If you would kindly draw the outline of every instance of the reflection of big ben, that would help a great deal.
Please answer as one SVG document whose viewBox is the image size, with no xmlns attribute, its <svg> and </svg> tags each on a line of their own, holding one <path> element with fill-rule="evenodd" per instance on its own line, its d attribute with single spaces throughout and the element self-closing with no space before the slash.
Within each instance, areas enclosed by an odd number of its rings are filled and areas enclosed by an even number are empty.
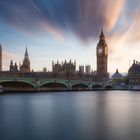
<svg viewBox="0 0 140 140">
<path fill-rule="evenodd" d="M 108 78 L 107 66 L 108 52 L 108 47 L 105 41 L 105 37 L 103 31 L 103 29 L 100 35 L 100 39 L 98 44 L 97 45 L 96 51 L 97 57 L 97 80 L 100 81 L 106 81 Z"/>
</svg>

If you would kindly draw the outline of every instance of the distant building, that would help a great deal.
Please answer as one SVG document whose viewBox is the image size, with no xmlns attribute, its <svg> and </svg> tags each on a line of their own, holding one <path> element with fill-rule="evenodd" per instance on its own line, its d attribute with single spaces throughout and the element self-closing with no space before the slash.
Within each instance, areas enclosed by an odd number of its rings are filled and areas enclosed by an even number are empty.
<svg viewBox="0 0 140 140">
<path fill-rule="evenodd" d="M 118 69 L 116 69 L 116 72 L 112 75 L 112 79 L 121 79 L 122 78 L 122 74 L 119 73 Z"/>
<path fill-rule="evenodd" d="M 129 69 L 128 72 L 128 76 L 129 84 L 132 85 L 140 85 L 140 62 L 134 60 L 133 64 L 132 65 Z"/>
<path fill-rule="evenodd" d="M 22 66 L 20 62 L 19 66 L 19 70 L 18 67 L 17 63 L 13 63 L 12 59 L 10 62 L 9 71 L 12 72 L 19 72 L 17 71 L 24 72 L 30 72 L 30 61 L 28 57 L 28 55 L 27 46 L 26 49 L 24 58 Z"/>
<path fill-rule="evenodd" d="M 80 65 L 82 66 L 79 66 L 79 73 L 84 74 L 84 66 Z"/>
<path fill-rule="evenodd" d="M 74 61 L 74 64 L 71 60 L 68 62 L 65 60 L 65 61 L 61 63 L 60 64 L 58 60 L 57 63 L 54 63 L 54 61 L 52 61 L 52 71 L 55 76 L 56 74 L 56 77 L 67 79 L 71 79 L 73 74 L 76 72 L 76 61 Z"/>
<path fill-rule="evenodd" d="M 0 45 L 0 71 L 2 71 L 2 45 Z"/>
<path fill-rule="evenodd" d="M 62 64 L 61 62 L 60 64 L 58 60 L 57 63 L 54 64 L 54 60 L 52 63 L 52 71 L 57 73 L 58 72 L 71 72 L 72 73 L 76 71 L 76 60 L 74 63 L 70 60 L 68 63 L 65 59 L 64 63 L 62 60 Z"/>
<path fill-rule="evenodd" d="M 105 38 L 103 31 L 103 28 L 102 31 L 100 35 L 100 39 L 98 44 L 97 45 L 96 51 L 97 57 L 97 81 L 101 81 L 101 82 L 105 81 L 109 79 L 109 76 L 107 68 L 108 64 L 107 65 L 108 61 L 108 47 L 106 43 Z"/>
<path fill-rule="evenodd" d="M 43 68 L 43 72 L 47 72 L 47 68 Z"/>
<path fill-rule="evenodd" d="M 16 62 L 14 65 L 12 60 L 11 59 L 9 70 L 13 72 L 17 72 L 18 71 L 18 67 Z"/>
<path fill-rule="evenodd" d="M 91 66 L 90 65 L 86 65 L 85 68 L 85 73 L 87 74 L 91 74 Z"/>
<path fill-rule="evenodd" d="M 64 66 L 62 61 L 62 66 L 59 62 L 58 60 L 57 63 L 54 63 L 54 61 L 52 61 L 52 70 L 54 73 L 58 73 L 62 71 L 63 68 L 64 70 L 63 66 Z M 65 64 L 66 64 L 66 63 L 65 62 Z"/>
<path fill-rule="evenodd" d="M 23 63 L 20 67 L 20 71 L 23 72 L 30 72 L 30 61 L 28 55 L 27 46 L 26 49 L 24 57 Z"/>
</svg>

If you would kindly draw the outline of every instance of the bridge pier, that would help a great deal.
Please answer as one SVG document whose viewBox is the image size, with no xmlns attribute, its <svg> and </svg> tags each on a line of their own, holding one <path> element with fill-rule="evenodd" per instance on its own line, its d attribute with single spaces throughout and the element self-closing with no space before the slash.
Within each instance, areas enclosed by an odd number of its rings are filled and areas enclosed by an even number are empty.
<svg viewBox="0 0 140 140">
<path fill-rule="evenodd" d="M 72 90 L 72 86 L 69 80 L 68 87 L 68 91 L 71 91 Z"/>
<path fill-rule="evenodd" d="M 92 90 L 92 84 L 90 82 L 89 86 L 89 90 L 93 91 Z"/>
</svg>

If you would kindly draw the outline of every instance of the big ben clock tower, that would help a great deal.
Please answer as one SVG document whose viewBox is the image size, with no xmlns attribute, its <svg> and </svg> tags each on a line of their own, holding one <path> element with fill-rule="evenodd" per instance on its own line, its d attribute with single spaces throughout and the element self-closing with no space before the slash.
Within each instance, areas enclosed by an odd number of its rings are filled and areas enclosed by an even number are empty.
<svg viewBox="0 0 140 140">
<path fill-rule="evenodd" d="M 100 35 L 100 39 L 98 44 L 97 45 L 96 51 L 97 59 L 97 80 L 99 81 L 103 81 L 101 82 L 108 80 L 109 76 L 108 72 L 107 71 L 107 66 L 108 52 L 108 47 L 106 43 L 105 38 L 103 31 L 103 28 Z"/>
</svg>

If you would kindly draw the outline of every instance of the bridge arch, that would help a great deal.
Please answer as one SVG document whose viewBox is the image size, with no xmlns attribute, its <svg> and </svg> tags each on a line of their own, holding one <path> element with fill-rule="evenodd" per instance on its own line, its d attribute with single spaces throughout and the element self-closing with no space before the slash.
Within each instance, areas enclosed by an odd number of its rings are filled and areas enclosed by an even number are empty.
<svg viewBox="0 0 140 140">
<path fill-rule="evenodd" d="M 92 87 L 93 90 L 102 89 L 104 87 L 102 85 L 98 84 L 94 84 Z"/>
<path fill-rule="evenodd" d="M 105 88 L 106 90 L 110 90 L 114 88 L 110 85 L 106 85 Z"/>
<path fill-rule="evenodd" d="M 0 85 L 2 86 L 5 91 L 34 91 L 35 87 L 36 87 L 35 84 L 31 83 L 32 82 L 25 81 L 11 80 L 3 80 L 5 81 L 0 81 Z"/>
<path fill-rule="evenodd" d="M 71 85 L 71 89 L 74 90 L 88 90 L 89 88 L 88 84 L 82 83 L 75 83 Z"/>
<path fill-rule="evenodd" d="M 41 84 L 40 83 L 40 88 L 44 89 L 45 90 L 67 90 L 68 88 L 68 87 L 67 83 L 59 81 L 53 81 L 49 82 L 51 81 L 47 82 L 49 81 L 45 82 Z"/>
</svg>

